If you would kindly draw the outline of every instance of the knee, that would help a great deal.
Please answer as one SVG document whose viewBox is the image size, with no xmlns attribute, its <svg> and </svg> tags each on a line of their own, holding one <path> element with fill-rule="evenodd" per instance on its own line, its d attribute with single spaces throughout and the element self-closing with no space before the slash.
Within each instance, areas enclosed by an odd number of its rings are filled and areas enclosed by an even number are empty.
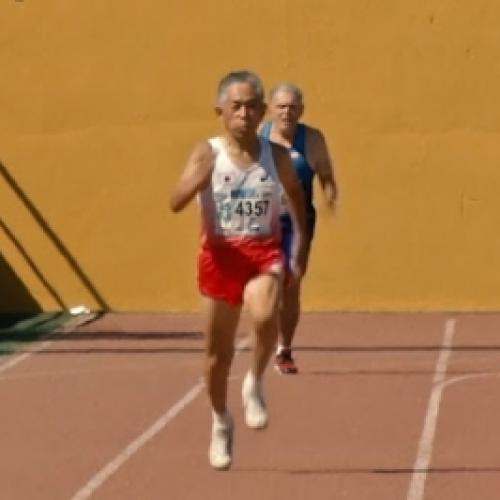
<svg viewBox="0 0 500 500">
<path fill-rule="evenodd" d="M 262 311 L 254 313 L 253 318 L 253 323 L 255 332 L 258 337 L 261 333 L 264 335 L 268 336 L 270 331 L 278 329 L 278 317 L 276 309 L 269 311 Z"/>
<path fill-rule="evenodd" d="M 279 309 L 279 296 L 277 292 L 273 293 L 259 295 L 255 294 L 249 297 L 248 308 L 254 324 L 264 327 L 268 326 L 272 326 L 273 322 L 276 321 L 278 309 Z"/>
<path fill-rule="evenodd" d="M 255 342 L 254 349 L 268 349 L 272 348 L 275 344 L 278 337 L 278 321 L 273 319 L 266 319 L 260 323 L 254 324 L 254 329 Z"/>
<path fill-rule="evenodd" d="M 209 371 L 224 371 L 228 372 L 231 365 L 234 354 L 234 349 L 226 349 L 218 351 L 207 354 L 207 367 Z"/>
<path fill-rule="evenodd" d="M 282 294 L 282 300 L 292 304 L 300 304 L 301 284 L 300 282 L 296 283 L 289 284 L 283 287 Z"/>
</svg>

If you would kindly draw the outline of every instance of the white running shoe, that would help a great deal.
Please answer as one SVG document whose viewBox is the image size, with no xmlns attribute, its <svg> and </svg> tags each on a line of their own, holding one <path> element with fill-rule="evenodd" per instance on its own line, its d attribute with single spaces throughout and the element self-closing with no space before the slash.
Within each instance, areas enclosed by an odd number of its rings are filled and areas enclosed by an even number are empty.
<svg viewBox="0 0 500 500">
<path fill-rule="evenodd" d="M 242 387 L 242 399 L 245 412 L 245 421 L 248 427 L 255 429 L 262 429 L 266 427 L 268 423 L 268 415 L 263 395 L 261 382 L 257 380 L 253 374 L 249 371 L 244 379 Z"/>
<path fill-rule="evenodd" d="M 212 426 L 211 442 L 209 449 L 209 462 L 212 467 L 218 470 L 226 470 L 230 468 L 232 461 L 232 448 L 234 424 L 231 415 L 227 413 L 224 417 L 224 421 L 214 418 Z"/>
</svg>

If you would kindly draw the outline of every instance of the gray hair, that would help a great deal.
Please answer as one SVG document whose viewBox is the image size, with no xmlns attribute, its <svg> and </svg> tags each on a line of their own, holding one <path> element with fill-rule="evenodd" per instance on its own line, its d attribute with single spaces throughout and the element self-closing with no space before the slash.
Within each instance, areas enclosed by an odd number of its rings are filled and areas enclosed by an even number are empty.
<svg viewBox="0 0 500 500">
<path fill-rule="evenodd" d="M 217 95 L 217 104 L 220 104 L 226 97 L 228 88 L 235 83 L 248 83 L 253 89 L 260 100 L 264 101 L 264 88 L 261 80 L 255 73 L 245 70 L 230 72 L 222 78 L 218 86 Z"/>
<path fill-rule="evenodd" d="M 276 93 L 281 92 L 285 92 L 291 94 L 298 100 L 300 104 L 303 104 L 303 93 L 301 89 L 296 85 L 292 83 L 288 82 L 284 82 L 276 85 L 270 90 L 269 95 L 269 99 L 272 100 Z"/>
</svg>

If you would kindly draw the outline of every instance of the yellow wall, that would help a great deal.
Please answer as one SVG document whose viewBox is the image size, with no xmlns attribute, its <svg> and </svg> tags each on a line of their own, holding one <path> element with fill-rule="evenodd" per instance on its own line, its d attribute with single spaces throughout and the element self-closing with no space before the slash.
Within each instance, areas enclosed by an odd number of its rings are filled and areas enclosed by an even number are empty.
<svg viewBox="0 0 500 500">
<path fill-rule="evenodd" d="M 449 0 L 357 0 L 188 1 L 10 0 L 0 4 L 0 162 L 0 215 L 9 232 L 0 231 L 0 244 L 5 262 L 44 310 L 82 303 L 122 310 L 192 310 L 199 304 L 195 283 L 195 262 L 198 222 L 194 205 L 178 217 L 167 211 L 167 195 L 192 145 L 219 130 L 211 107 L 218 78 L 231 69 L 249 68 L 259 72 L 267 85 L 290 79 L 303 87 L 306 97 L 306 120 L 324 130 L 335 159 L 341 198 L 336 217 L 326 213 L 318 195 L 319 223 L 309 274 L 304 286 L 305 309 L 360 310 L 491 310 L 500 308 L 500 230 L 500 171 L 499 102 L 500 4 L 495 0 L 460 2 Z M 32 204 L 29 208 L 13 190 L 12 178 Z M 4 297 L 10 292 L 5 282 L 0 289 Z"/>
</svg>

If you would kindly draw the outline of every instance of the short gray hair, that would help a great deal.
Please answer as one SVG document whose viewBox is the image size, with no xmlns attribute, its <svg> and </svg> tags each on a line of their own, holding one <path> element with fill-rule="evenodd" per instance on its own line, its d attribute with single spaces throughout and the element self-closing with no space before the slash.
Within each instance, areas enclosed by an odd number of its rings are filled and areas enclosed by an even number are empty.
<svg viewBox="0 0 500 500">
<path fill-rule="evenodd" d="M 303 93 L 301 89 L 296 85 L 292 83 L 288 82 L 283 82 L 276 85 L 270 90 L 269 95 L 269 99 L 272 100 L 275 94 L 279 92 L 285 92 L 291 94 L 303 105 Z"/>
<path fill-rule="evenodd" d="M 264 101 L 264 87 L 260 78 L 253 72 L 245 70 L 241 70 L 228 73 L 219 82 L 217 93 L 217 103 L 220 104 L 226 97 L 227 91 L 230 86 L 235 83 L 248 83 L 253 89 L 260 100 Z"/>
</svg>

